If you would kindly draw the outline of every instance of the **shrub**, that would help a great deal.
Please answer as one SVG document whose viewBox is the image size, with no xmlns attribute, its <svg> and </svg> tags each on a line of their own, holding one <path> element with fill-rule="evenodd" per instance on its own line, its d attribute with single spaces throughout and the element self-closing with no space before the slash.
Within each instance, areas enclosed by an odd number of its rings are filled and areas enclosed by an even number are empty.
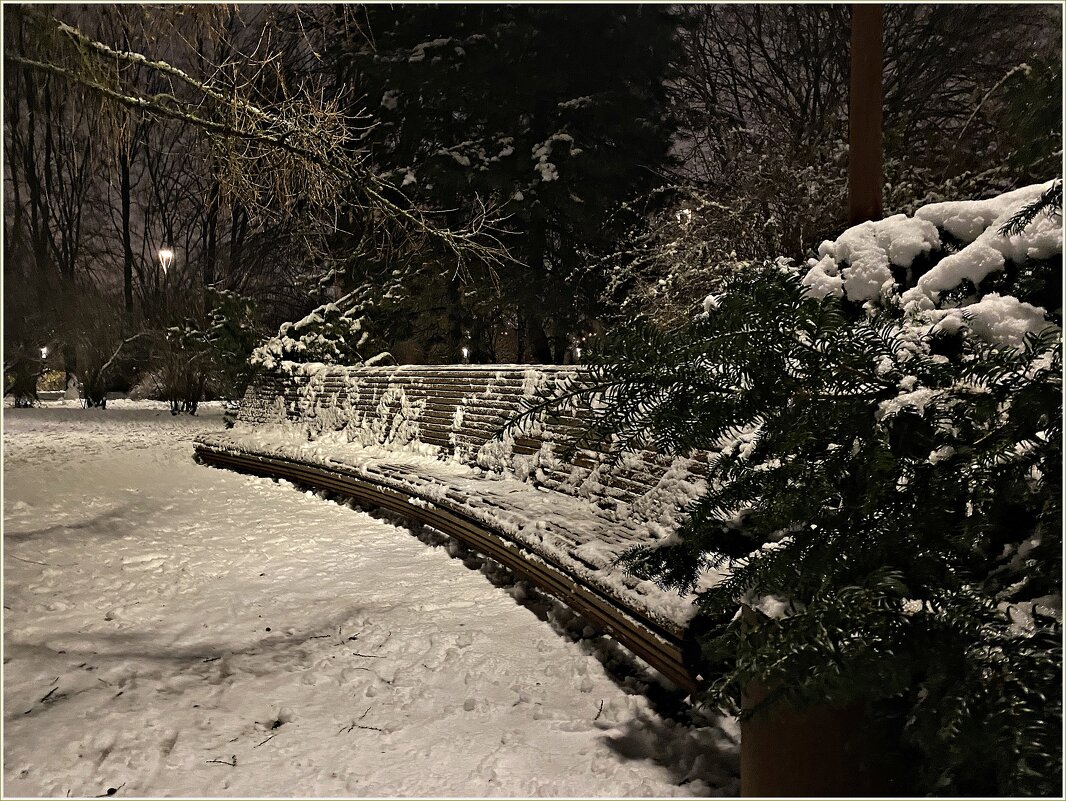
<svg viewBox="0 0 1066 801">
<path fill-rule="evenodd" d="M 621 447 L 708 453 L 707 487 L 678 533 L 626 556 L 631 569 L 668 587 L 697 592 L 699 607 L 710 622 L 701 649 L 719 672 L 705 699 L 735 710 L 742 690 L 754 681 L 774 689 L 755 715 L 783 701 L 796 705 L 861 703 L 894 733 L 915 764 L 913 792 L 1045 795 L 1059 792 L 1061 779 L 1061 473 L 1062 469 L 1061 210 L 1039 201 L 1051 184 L 1026 188 L 986 201 L 931 204 L 916 212 L 850 228 L 801 269 L 776 263 L 729 277 L 723 293 L 706 299 L 703 313 L 672 334 L 636 323 L 602 343 L 592 358 L 599 412 L 589 437 L 614 436 Z M 1028 207 L 1029 224 L 1009 237 L 1000 231 Z"/>
<path fill-rule="evenodd" d="M 341 310 L 337 305 L 330 303 L 318 307 L 300 321 L 283 323 L 277 336 L 269 339 L 254 350 L 250 360 L 251 365 L 270 371 L 287 373 L 298 363 L 313 363 L 355 365 L 365 362 L 358 349 L 368 341 L 368 335 L 364 328 L 364 319 L 350 316 L 350 312 Z"/>
</svg>

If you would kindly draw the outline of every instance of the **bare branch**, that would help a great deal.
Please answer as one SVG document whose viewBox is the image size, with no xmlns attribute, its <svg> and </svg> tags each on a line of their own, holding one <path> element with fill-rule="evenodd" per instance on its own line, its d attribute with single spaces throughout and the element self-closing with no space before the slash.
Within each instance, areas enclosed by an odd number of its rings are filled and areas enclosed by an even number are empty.
<svg viewBox="0 0 1066 801">
<path fill-rule="evenodd" d="M 460 266 L 472 260 L 496 265 L 509 257 L 495 233 L 499 222 L 485 209 L 462 231 L 440 226 L 407 200 L 401 191 L 369 169 L 353 132 L 367 129 L 366 117 L 344 115 L 338 102 L 304 89 L 270 107 L 252 101 L 248 95 L 256 76 L 240 82 L 235 73 L 225 90 L 214 80 L 203 80 L 170 63 L 127 49 L 117 49 L 86 35 L 73 25 L 29 11 L 30 17 L 76 49 L 79 59 L 39 58 L 10 50 L 5 57 L 12 63 L 71 81 L 128 110 L 191 125 L 204 134 L 222 176 L 221 188 L 260 219 L 278 222 L 290 214 L 299 214 L 312 223 L 310 231 L 339 232 L 341 208 L 358 210 L 363 228 L 384 244 L 401 240 L 416 244 L 420 236 L 437 240 L 453 253 Z M 134 84 L 115 64 L 131 65 L 172 83 L 169 91 L 149 92 Z M 257 56 L 258 76 L 271 65 L 277 54 Z"/>
</svg>

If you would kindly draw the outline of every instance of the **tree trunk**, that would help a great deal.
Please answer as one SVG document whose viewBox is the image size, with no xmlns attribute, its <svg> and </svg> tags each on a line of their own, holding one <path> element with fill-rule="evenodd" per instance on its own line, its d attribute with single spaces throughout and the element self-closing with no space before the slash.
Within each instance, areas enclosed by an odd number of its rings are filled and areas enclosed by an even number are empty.
<svg viewBox="0 0 1066 801">
<path fill-rule="evenodd" d="M 540 297 L 532 296 L 528 300 L 530 307 L 526 320 L 527 343 L 532 357 L 535 363 L 546 364 L 552 363 L 551 345 L 544 328 L 543 319 L 543 302 Z M 536 210 L 530 224 L 528 262 L 534 275 L 542 278 L 545 248 L 545 237 L 544 222 L 540 216 L 540 210 Z"/>
<path fill-rule="evenodd" d="M 446 346 L 453 362 L 457 363 L 462 360 L 463 334 L 462 301 L 457 280 L 448 280 L 446 291 L 446 317 L 447 321 L 446 334 Z"/>
<path fill-rule="evenodd" d="M 882 44 L 882 7 L 877 5 L 853 4 L 852 9 L 851 36 L 851 69 L 849 99 L 849 160 L 848 177 L 849 221 L 852 226 L 868 220 L 879 220 L 882 216 L 882 77 L 883 67 Z"/>
<path fill-rule="evenodd" d="M 247 215 L 239 204 L 234 203 L 231 210 L 231 218 L 229 244 L 229 275 L 234 276 L 238 274 L 247 222 Z"/>
<path fill-rule="evenodd" d="M 526 320 L 526 339 L 529 345 L 530 354 L 536 364 L 552 364 L 551 346 L 539 314 L 530 312 Z"/>
<path fill-rule="evenodd" d="M 123 283 L 124 305 L 127 316 L 131 316 L 133 312 L 133 280 L 134 256 L 131 237 L 131 197 L 130 158 L 129 151 L 124 148 L 120 156 L 120 183 L 123 258 Z"/>
<path fill-rule="evenodd" d="M 217 221 L 220 202 L 218 182 L 212 182 L 209 206 L 205 221 L 205 253 L 203 271 L 203 280 L 205 292 L 207 288 L 214 284 L 216 277 L 217 243 Z"/>
<path fill-rule="evenodd" d="M 565 333 L 555 333 L 552 338 L 554 364 L 564 364 L 566 359 L 568 348 L 569 350 L 569 336 Z"/>
<path fill-rule="evenodd" d="M 526 326 L 526 321 L 521 315 L 517 315 L 517 323 L 515 327 L 515 342 L 516 352 L 515 361 L 520 364 L 524 363 L 526 338 L 525 336 Z"/>
<path fill-rule="evenodd" d="M 75 346 L 69 343 L 65 343 L 62 348 L 65 377 L 65 387 L 70 385 L 72 379 L 77 382 L 77 354 Z"/>
</svg>

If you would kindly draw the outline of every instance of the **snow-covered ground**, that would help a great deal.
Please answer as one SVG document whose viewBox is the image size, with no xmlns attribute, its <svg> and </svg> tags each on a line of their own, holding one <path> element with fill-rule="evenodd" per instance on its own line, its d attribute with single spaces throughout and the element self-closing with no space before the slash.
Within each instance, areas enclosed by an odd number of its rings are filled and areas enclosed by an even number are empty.
<svg viewBox="0 0 1066 801">
<path fill-rule="evenodd" d="M 642 682 L 640 668 L 600 638 L 580 639 L 581 622 L 470 555 L 465 560 L 456 544 L 400 526 L 279 483 L 195 465 L 190 438 L 222 426 L 220 410 L 207 406 L 198 418 L 172 417 L 163 404 L 118 402 L 104 412 L 55 403 L 34 410 L 4 410 L 4 797 L 21 796 L 171 796 L 474 796 L 687 796 L 736 794 L 736 729 L 682 713 L 670 695 Z"/>
</svg>

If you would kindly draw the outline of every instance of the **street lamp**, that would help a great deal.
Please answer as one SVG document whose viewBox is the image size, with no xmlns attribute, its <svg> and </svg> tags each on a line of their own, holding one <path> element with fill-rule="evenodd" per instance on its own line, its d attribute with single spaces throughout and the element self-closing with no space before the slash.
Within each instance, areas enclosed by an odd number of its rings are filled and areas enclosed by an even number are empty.
<svg viewBox="0 0 1066 801">
<path fill-rule="evenodd" d="M 48 353 L 49 350 L 47 346 L 42 346 L 40 349 L 41 358 L 46 360 Z"/>
<path fill-rule="evenodd" d="M 174 252 L 168 248 L 164 248 L 159 250 L 158 254 L 162 270 L 165 276 L 168 269 L 173 262 L 174 256 Z"/>
</svg>

